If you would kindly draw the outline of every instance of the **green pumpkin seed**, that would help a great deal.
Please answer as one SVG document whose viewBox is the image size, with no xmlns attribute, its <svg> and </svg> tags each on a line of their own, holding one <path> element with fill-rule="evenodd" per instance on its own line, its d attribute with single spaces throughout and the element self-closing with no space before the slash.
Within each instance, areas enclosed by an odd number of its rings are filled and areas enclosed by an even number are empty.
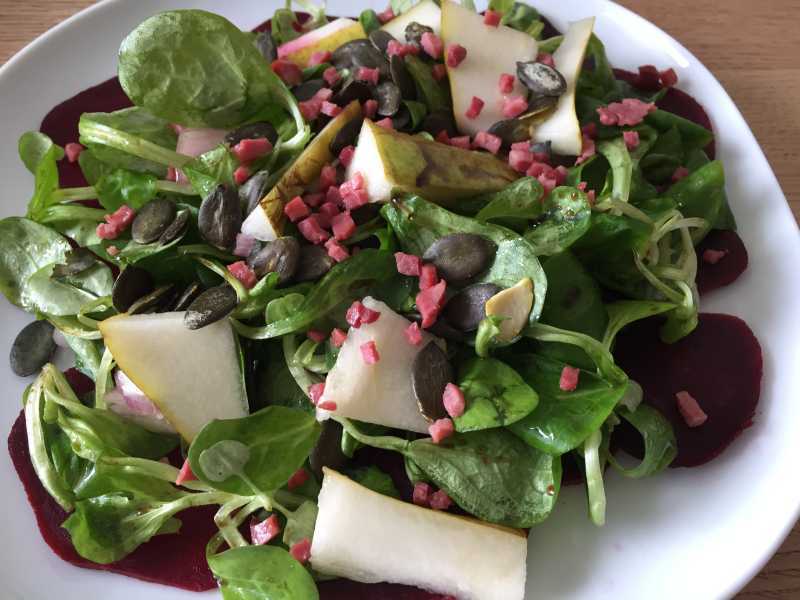
<svg viewBox="0 0 800 600">
<path fill-rule="evenodd" d="M 21 377 L 26 377 L 35 374 L 48 362 L 55 351 L 56 345 L 53 339 L 54 327 L 47 321 L 42 320 L 30 323 L 21 330 L 13 342 L 10 353 L 10 367 L 15 374 Z"/>
<path fill-rule="evenodd" d="M 517 62 L 517 76 L 520 82 L 528 88 L 533 96 L 537 97 L 542 96 L 559 97 L 567 90 L 567 84 L 565 79 L 561 73 L 555 69 L 545 64 L 533 61 L 528 62 Z"/>
<path fill-rule="evenodd" d="M 466 287 L 448 301 L 443 312 L 443 316 L 448 324 L 463 332 L 469 332 L 477 330 L 480 323 L 486 316 L 485 303 L 502 289 L 498 286 L 490 283 L 480 283 Z"/>
<path fill-rule="evenodd" d="M 423 259 L 435 265 L 440 276 L 452 283 L 463 283 L 481 273 L 491 265 L 496 251 L 496 245 L 489 240 L 479 235 L 470 233 L 454 233 L 438 239 L 424 252 Z"/>
<path fill-rule="evenodd" d="M 384 81 L 377 86 L 376 91 L 376 95 L 378 103 L 378 107 L 377 111 L 380 116 L 392 116 L 396 115 L 401 106 L 401 93 L 399 87 L 394 83 L 390 81 Z"/>
<path fill-rule="evenodd" d="M 205 291 L 196 298 L 189 306 L 184 316 L 184 323 L 187 328 L 194 330 L 207 326 L 224 318 L 234 310 L 238 303 L 238 298 L 235 290 L 229 284 L 224 284 Z"/>
<path fill-rule="evenodd" d="M 388 43 L 396 39 L 390 34 L 380 28 L 369 33 L 368 38 L 375 48 L 382 53 L 385 54 L 387 51 Z"/>
<path fill-rule="evenodd" d="M 54 278 L 60 278 L 78 274 L 88 269 L 97 263 L 97 259 L 96 255 L 86 248 L 76 248 L 69 250 L 66 254 L 66 262 L 62 264 L 58 264 L 54 266 L 51 276 Z"/>
<path fill-rule="evenodd" d="M 227 134 L 224 139 L 227 144 L 231 146 L 235 146 L 244 139 L 253 139 L 266 138 L 274 145 L 278 139 L 278 134 L 274 126 L 268 122 L 256 122 L 241 127 Z"/>
<path fill-rule="evenodd" d="M 129 315 L 142 314 L 156 312 L 159 307 L 169 305 L 174 298 L 175 288 L 174 284 L 166 284 L 157 288 L 152 292 L 142 297 L 132 304 L 127 311 Z"/>
<path fill-rule="evenodd" d="M 270 188 L 270 173 L 266 170 L 260 170 L 252 176 L 240 187 L 238 192 L 241 205 L 244 211 L 244 214 L 249 215 L 258 205 L 261 199 L 266 196 Z"/>
<path fill-rule="evenodd" d="M 156 198 L 143 206 L 139 211 L 133 221 L 131 231 L 131 236 L 134 241 L 140 244 L 147 244 L 156 241 L 163 234 L 176 218 L 177 208 L 173 201 L 163 198 Z"/>
<path fill-rule="evenodd" d="M 333 266 L 335 262 L 327 253 L 325 249 L 319 246 L 309 246 L 302 246 L 296 270 L 294 274 L 294 280 L 299 283 L 304 282 L 313 282 L 322 278 Z"/>
<path fill-rule="evenodd" d="M 421 40 L 424 33 L 434 33 L 434 31 L 431 27 L 415 22 L 411 22 L 406 26 L 404 34 L 407 42 L 421 47 Z"/>
<path fill-rule="evenodd" d="M 427 420 L 432 421 L 447 417 L 443 402 L 443 395 L 446 385 L 454 380 L 452 368 L 446 354 L 436 342 L 429 342 L 415 357 L 412 367 L 412 389 L 421 413 Z"/>
<path fill-rule="evenodd" d="M 198 218 L 198 228 L 202 237 L 213 246 L 221 250 L 228 251 L 232 249 L 242 224 L 242 213 L 238 194 L 234 189 L 226 185 L 222 184 L 216 187 L 203 201 L 200 207 Z"/>
<path fill-rule="evenodd" d="M 161 235 L 158 242 L 162 245 L 166 245 L 181 237 L 186 231 L 188 227 L 189 215 L 189 210 L 184 210 L 179 212 L 174 220 Z"/>
<path fill-rule="evenodd" d="M 355 146 L 364 120 L 363 116 L 359 115 L 346 123 L 337 133 L 329 145 L 329 150 L 334 156 L 338 156 L 345 147 L 350 146 Z"/>
<path fill-rule="evenodd" d="M 154 287 L 153 279 L 149 272 L 138 267 L 132 266 L 127 266 L 120 274 L 116 280 L 112 289 L 112 302 L 116 310 L 121 313 L 127 312 L 131 306 L 140 298 L 153 291 Z"/>
<path fill-rule="evenodd" d="M 202 287 L 198 282 L 193 282 L 188 285 L 182 293 L 178 296 L 173 304 L 172 310 L 177 311 L 185 311 L 194 300 L 202 291 Z"/>
<path fill-rule="evenodd" d="M 255 272 L 259 279 L 268 273 L 277 272 L 279 276 L 279 283 L 285 283 L 291 279 L 297 268 L 300 256 L 300 245 L 295 237 L 283 237 L 265 244 L 263 248 L 248 258 L 248 264 Z"/>
</svg>

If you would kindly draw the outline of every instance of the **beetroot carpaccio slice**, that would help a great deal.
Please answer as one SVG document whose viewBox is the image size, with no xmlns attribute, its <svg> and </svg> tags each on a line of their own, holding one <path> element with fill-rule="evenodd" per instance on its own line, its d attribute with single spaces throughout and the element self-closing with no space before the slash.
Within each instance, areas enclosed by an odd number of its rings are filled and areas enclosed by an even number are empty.
<svg viewBox="0 0 800 600">
<path fill-rule="evenodd" d="M 762 374 L 762 354 L 760 345 L 745 321 L 731 315 L 702 313 L 697 328 L 689 335 L 674 344 L 663 344 L 658 335 L 661 321 L 654 317 L 627 327 L 618 337 L 614 353 L 620 367 L 644 389 L 644 402 L 659 410 L 672 424 L 677 439 L 678 453 L 671 467 L 691 467 L 706 463 L 721 453 L 741 432 L 752 424 L 760 394 Z M 707 421 L 699 427 L 689 428 L 678 411 L 675 393 L 686 390 L 694 397 L 708 416 Z M 619 426 L 613 438 L 620 447 L 633 456 L 642 457 L 641 437 L 629 426 Z"/>
<path fill-rule="evenodd" d="M 744 244 L 737 232 L 726 230 L 712 230 L 697 247 L 698 267 L 696 279 L 698 290 L 701 295 L 728 285 L 737 279 L 746 269 L 748 265 L 748 254 Z M 708 261 L 703 258 L 706 250 L 726 253 L 714 263 Z"/>
</svg>

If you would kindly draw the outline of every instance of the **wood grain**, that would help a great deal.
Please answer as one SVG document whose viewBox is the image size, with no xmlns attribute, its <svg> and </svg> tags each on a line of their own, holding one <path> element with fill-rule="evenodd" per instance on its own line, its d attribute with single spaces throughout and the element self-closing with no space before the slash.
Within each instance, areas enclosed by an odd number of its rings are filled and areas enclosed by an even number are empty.
<svg viewBox="0 0 800 600">
<path fill-rule="evenodd" d="M 720 80 L 743 113 L 765 152 L 785 192 L 796 218 L 800 219 L 800 86 L 800 38 L 794 24 L 800 11 L 797 0 L 772 0 L 755 4 L 750 0 L 727 0 L 723 2 L 703 2 L 696 0 L 620 0 L 623 4 L 655 23 L 686 45 Z M 0 65 L 25 45 L 54 25 L 94 2 L 87 0 L 58 0 L 36 1 L 0 0 Z M 800 526 L 798 526 L 767 565 L 737 598 L 744 600 L 792 600 L 800 598 Z"/>
</svg>

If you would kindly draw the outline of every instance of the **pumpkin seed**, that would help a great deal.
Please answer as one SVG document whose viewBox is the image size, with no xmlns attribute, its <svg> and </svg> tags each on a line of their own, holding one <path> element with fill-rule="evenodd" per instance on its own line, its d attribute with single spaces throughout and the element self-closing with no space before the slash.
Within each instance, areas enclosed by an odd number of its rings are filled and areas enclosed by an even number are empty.
<svg viewBox="0 0 800 600">
<path fill-rule="evenodd" d="M 153 312 L 157 312 L 156 308 L 169 305 L 174 298 L 175 288 L 174 284 L 166 284 L 157 288 L 152 292 L 142 297 L 132 304 L 127 311 L 129 315 L 142 314 Z"/>
<path fill-rule="evenodd" d="M 156 241 L 166 230 L 176 217 L 177 208 L 174 202 L 168 199 L 162 198 L 156 198 L 143 206 L 138 212 L 132 223 L 131 236 L 134 241 L 141 244 L 147 244 Z"/>
<path fill-rule="evenodd" d="M 138 267 L 132 266 L 127 266 L 120 274 L 116 280 L 112 289 L 112 302 L 116 310 L 121 313 L 127 312 L 133 303 L 140 298 L 153 291 L 154 287 L 153 279 L 149 272 Z"/>
<path fill-rule="evenodd" d="M 270 123 L 265 121 L 248 124 L 238 128 L 225 136 L 224 140 L 229 146 L 234 146 L 245 139 L 253 139 L 266 138 L 274 145 L 278 138 L 278 134 L 274 126 Z"/>
<path fill-rule="evenodd" d="M 368 37 L 370 41 L 377 50 L 384 54 L 387 52 L 388 43 L 396 39 L 390 34 L 382 29 L 378 29 L 371 32 Z"/>
<path fill-rule="evenodd" d="M 167 245 L 184 234 L 188 228 L 189 214 L 189 210 L 181 210 L 173 221 L 161 235 L 158 242 L 162 245 Z"/>
<path fill-rule="evenodd" d="M 544 112 L 550 109 L 556 105 L 558 101 L 558 97 L 548 96 L 538 96 L 531 94 L 525 114 L 520 117 L 521 120 L 525 120 L 528 117 L 534 116 Z"/>
<path fill-rule="evenodd" d="M 567 87 L 566 81 L 562 74 L 555 69 L 545 64 L 533 61 L 526 62 L 517 62 L 517 76 L 521 83 L 527 87 L 533 96 L 542 96 L 559 97 L 566 91 Z"/>
<path fill-rule="evenodd" d="M 428 132 L 434 137 L 443 130 L 447 132 L 448 136 L 454 137 L 459 135 L 452 112 L 445 110 L 440 110 L 429 113 L 422 122 L 422 130 Z"/>
<path fill-rule="evenodd" d="M 440 318 L 431 327 L 427 328 L 430 333 L 436 336 L 450 341 L 454 341 L 464 343 L 469 341 L 469 336 L 465 333 L 457 329 L 448 323 L 444 318 Z M 419 320 L 421 324 L 421 316 Z"/>
<path fill-rule="evenodd" d="M 435 265 L 439 274 L 449 282 L 456 283 L 464 282 L 474 277 L 489 267 L 493 260 L 496 250 L 496 245 L 489 240 L 479 235 L 470 233 L 453 233 L 438 239 L 424 252 L 423 259 Z"/>
<path fill-rule="evenodd" d="M 448 416 L 443 403 L 443 394 L 447 383 L 453 382 L 453 375 L 452 368 L 446 354 L 437 343 L 432 341 L 427 344 L 416 356 L 412 365 L 412 389 L 421 413 L 427 420 L 432 421 L 443 418 Z"/>
<path fill-rule="evenodd" d="M 294 275 L 295 282 L 313 282 L 318 280 L 324 276 L 333 266 L 335 262 L 327 253 L 325 249 L 319 246 L 308 245 L 301 247 L 298 263 Z"/>
<path fill-rule="evenodd" d="M 430 27 L 417 22 L 411 22 L 406 26 L 404 34 L 407 42 L 421 47 L 421 38 L 424 33 L 434 33 L 434 30 Z"/>
<path fill-rule="evenodd" d="M 311 100 L 318 91 L 327 85 L 323 79 L 311 79 L 291 88 L 292 95 L 293 94 L 298 102 Z"/>
<path fill-rule="evenodd" d="M 348 146 L 355 146 L 361 129 L 363 124 L 363 116 L 358 115 L 346 123 L 337 133 L 329 145 L 329 150 L 334 156 L 338 156 L 343 149 Z"/>
<path fill-rule="evenodd" d="M 65 256 L 66 260 L 64 264 L 58 264 L 54 266 L 51 276 L 54 278 L 60 278 L 78 274 L 88 269 L 97 263 L 97 257 L 89 250 L 85 248 L 76 248 L 68 251 Z"/>
<path fill-rule="evenodd" d="M 415 100 L 417 96 L 416 84 L 413 78 L 409 72 L 403 59 L 400 55 L 395 54 L 390 59 L 390 74 L 392 79 L 400 90 L 403 99 L 410 100 Z"/>
<path fill-rule="evenodd" d="M 265 197 L 269 191 L 270 175 L 269 170 L 260 170 L 253 175 L 240 187 L 238 192 L 240 201 L 245 214 L 248 215 L 257 207 L 261 199 Z"/>
<path fill-rule="evenodd" d="M 279 283 L 284 283 L 291 279 L 297 268 L 300 255 L 300 245 L 295 237 L 283 237 L 267 243 L 256 253 L 248 258 L 248 264 L 255 272 L 259 279 L 268 273 L 277 272 L 279 276 Z"/>
<path fill-rule="evenodd" d="M 242 213 L 237 192 L 232 188 L 221 183 L 204 199 L 200 207 L 198 219 L 198 226 L 201 236 L 213 246 L 219 249 L 227 251 L 233 247 L 236 237 L 240 230 L 242 222 Z"/>
<path fill-rule="evenodd" d="M 552 153 L 552 144 L 550 140 L 543 142 L 532 143 L 529 150 L 533 153 L 545 154 L 549 157 Z"/>
<path fill-rule="evenodd" d="M 277 59 L 277 46 L 270 32 L 266 31 L 259 32 L 254 41 L 256 47 L 264 58 L 266 62 L 271 63 Z"/>
<path fill-rule="evenodd" d="M 520 142 L 530 138 L 529 125 L 520 119 L 514 118 L 499 121 L 493 124 L 488 130 L 488 132 L 501 138 L 504 146 L 509 146 L 512 144 Z"/>
<path fill-rule="evenodd" d="M 411 123 L 411 116 L 409 111 L 405 105 L 401 105 L 399 109 L 396 113 L 392 118 L 392 125 L 395 130 L 403 130 L 407 128 Z"/>
<path fill-rule="evenodd" d="M 191 282 L 176 299 L 172 306 L 172 310 L 177 311 L 185 311 L 194 300 L 202 291 L 202 286 L 196 282 Z"/>
<path fill-rule="evenodd" d="M 189 306 L 184 316 L 184 323 L 187 328 L 194 330 L 207 326 L 224 318 L 234 310 L 238 303 L 238 298 L 235 290 L 227 283 L 207 290 L 199 295 Z"/>
<path fill-rule="evenodd" d="M 25 377 L 35 374 L 48 362 L 55 351 L 56 345 L 53 338 L 54 328 L 48 321 L 41 320 L 30 323 L 23 328 L 16 337 L 12 345 L 10 353 L 10 367 L 15 374 L 21 377 Z"/>
<path fill-rule="evenodd" d="M 390 81 L 384 81 L 377 86 L 376 91 L 376 95 L 378 103 L 378 107 L 377 111 L 380 116 L 392 116 L 396 114 L 400 108 L 402 99 L 399 87 L 394 83 Z"/>
<path fill-rule="evenodd" d="M 348 69 L 352 72 L 356 72 L 360 67 L 375 68 L 379 68 L 382 77 L 388 76 L 388 62 L 381 51 L 376 48 L 369 39 L 355 39 L 341 46 L 334 51 L 331 58 L 331 64 L 338 69 Z"/>
<path fill-rule="evenodd" d="M 322 480 L 322 468 L 327 467 L 336 470 L 340 470 L 344 467 L 348 460 L 347 456 L 342 452 L 341 443 L 343 430 L 341 424 L 331 419 L 322 422 L 320 435 L 309 457 L 309 461 L 312 472 L 316 475 L 318 479 Z"/>
<path fill-rule="evenodd" d="M 340 106 L 345 106 L 356 100 L 362 103 L 372 99 L 372 92 L 370 86 L 363 82 L 357 81 L 354 79 L 349 79 L 342 87 L 332 98 L 332 102 Z"/>
<path fill-rule="evenodd" d="M 488 300 L 501 291 L 500 287 L 491 283 L 480 283 L 466 287 L 448 301 L 443 311 L 443 315 L 448 324 L 463 332 L 476 331 L 480 323 L 486 316 L 485 305 Z"/>
</svg>

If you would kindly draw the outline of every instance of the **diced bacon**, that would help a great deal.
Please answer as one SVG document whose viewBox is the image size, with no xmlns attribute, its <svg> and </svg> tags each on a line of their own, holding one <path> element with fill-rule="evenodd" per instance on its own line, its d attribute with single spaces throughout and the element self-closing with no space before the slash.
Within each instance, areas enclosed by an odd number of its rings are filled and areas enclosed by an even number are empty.
<svg viewBox="0 0 800 600">
<path fill-rule="evenodd" d="M 531 145 L 531 140 L 524 140 L 526 141 L 516 142 L 510 145 L 511 150 L 523 150 L 528 152 L 532 152 Z"/>
<path fill-rule="evenodd" d="M 422 335 L 419 326 L 416 322 L 412 322 L 411 324 L 404 329 L 404 335 L 406 339 L 411 345 L 416 346 L 420 345 L 422 341 Z"/>
<path fill-rule="evenodd" d="M 251 254 L 255 244 L 255 238 L 249 235 L 242 233 L 237 233 L 233 255 L 245 258 Z"/>
<path fill-rule="evenodd" d="M 238 261 L 228 265 L 227 270 L 248 289 L 254 287 L 258 280 L 258 278 L 253 269 L 249 267 L 245 261 Z"/>
<path fill-rule="evenodd" d="M 319 116 L 322 107 L 321 103 L 312 98 L 312 99 L 306 101 L 302 101 L 298 103 L 299 110 L 306 121 L 313 121 Z"/>
<path fill-rule="evenodd" d="M 586 191 L 588 184 L 586 181 L 580 181 L 576 186 L 577 189 L 584 192 Z"/>
<path fill-rule="evenodd" d="M 651 112 L 656 110 L 655 104 L 651 103 L 647 103 L 635 98 L 626 98 L 619 102 L 611 103 L 605 107 L 600 107 L 596 109 L 600 119 L 601 124 L 609 126 L 617 125 L 620 126 L 635 126 L 642 122 L 645 117 Z"/>
<path fill-rule="evenodd" d="M 341 76 L 338 71 L 335 67 L 328 67 L 323 73 L 323 78 L 328 85 L 332 87 L 338 84 L 341 80 Z"/>
<path fill-rule="evenodd" d="M 432 488 L 429 483 L 421 482 L 417 482 L 414 486 L 412 496 L 412 502 L 418 506 L 429 507 L 430 499 L 432 492 Z"/>
<path fill-rule="evenodd" d="M 294 63 L 285 59 L 278 59 L 272 62 L 271 67 L 272 71 L 281 78 L 286 85 L 290 87 L 298 85 L 303 82 L 303 77 L 301 69 Z"/>
<path fill-rule="evenodd" d="M 596 191 L 593 189 L 586 192 L 588 201 L 590 205 L 590 206 L 594 206 L 596 199 Z"/>
<path fill-rule="evenodd" d="M 332 259 L 338 263 L 348 259 L 350 255 L 348 249 L 332 238 L 325 242 L 325 246 L 327 253 Z"/>
<path fill-rule="evenodd" d="M 449 139 L 449 144 L 452 146 L 467 150 L 471 149 L 472 146 L 471 141 L 469 136 L 458 136 Z"/>
<path fill-rule="evenodd" d="M 302 564 L 307 563 L 310 558 L 311 542 L 308 538 L 305 538 L 298 542 L 297 542 L 290 547 L 290 555 Z"/>
<path fill-rule="evenodd" d="M 396 262 L 396 267 L 398 272 L 403 275 L 412 276 L 419 276 L 421 271 L 422 262 L 420 257 L 415 255 L 401 252 L 396 252 L 394 255 Z"/>
<path fill-rule="evenodd" d="M 594 140 L 588 135 L 585 132 L 582 137 L 582 150 L 581 155 L 576 158 L 575 164 L 578 165 L 582 163 L 590 158 L 596 154 L 596 145 Z"/>
<path fill-rule="evenodd" d="M 354 209 L 368 202 L 368 197 L 365 189 L 363 176 L 360 172 L 356 172 L 350 179 L 339 186 L 339 192 L 342 198 L 344 205 L 349 209 Z"/>
<path fill-rule="evenodd" d="M 352 159 L 355 152 L 355 147 L 351 145 L 352 146 L 347 146 L 341 150 L 339 156 L 338 155 L 339 160 L 344 167 L 348 167 Z M 374 100 L 367 102 L 375 102 Z"/>
<path fill-rule="evenodd" d="M 271 142 L 266 138 L 258 138 L 254 139 L 243 139 L 232 148 L 232 152 L 239 162 L 243 164 L 249 163 L 266 155 L 272 151 L 273 147 Z"/>
<path fill-rule="evenodd" d="M 355 80 L 360 81 L 374 85 L 377 85 L 380 77 L 380 72 L 378 68 L 359 67 L 355 75 Z"/>
<path fill-rule="evenodd" d="M 347 336 L 346 332 L 338 328 L 334 328 L 331 333 L 330 339 L 333 346 L 337 348 L 340 348 L 346 340 Z"/>
<path fill-rule="evenodd" d="M 321 205 L 325 199 L 325 194 L 320 192 L 318 193 L 310 193 L 303 196 L 303 201 L 310 207 L 315 208 Z"/>
<path fill-rule="evenodd" d="M 383 24 L 388 22 L 395 18 L 395 14 L 390 4 L 383 12 L 377 13 L 378 20 Z"/>
<path fill-rule="evenodd" d="M 556 68 L 556 66 L 552 54 L 548 53 L 540 52 L 542 53 L 538 53 L 536 60 L 538 62 L 546 65 L 552 68 Z"/>
<path fill-rule="evenodd" d="M 249 166 L 245 165 L 241 165 L 234 171 L 233 175 L 235 183 L 240 186 L 244 184 L 251 176 L 252 172 Z"/>
<path fill-rule="evenodd" d="M 520 150 L 512 149 L 509 153 L 509 157 L 508 161 L 510 166 L 517 172 L 523 173 L 533 164 L 533 154 L 527 150 Z"/>
<path fill-rule="evenodd" d="M 123 205 L 112 213 L 104 216 L 105 223 L 99 224 L 96 229 L 96 234 L 102 239 L 116 239 L 131 223 L 135 216 L 135 211 L 126 205 Z"/>
<path fill-rule="evenodd" d="M 317 405 L 324 392 L 325 386 L 325 382 L 321 382 L 310 385 L 308 391 L 309 397 L 312 404 Z"/>
<path fill-rule="evenodd" d="M 327 101 L 323 101 L 321 108 L 321 113 L 327 116 L 332 117 L 336 117 L 342 112 L 342 108 L 335 104 Z"/>
<path fill-rule="evenodd" d="M 465 407 L 465 398 L 463 392 L 460 387 L 452 383 L 447 383 L 443 395 L 443 402 L 445 409 L 450 417 L 455 418 L 459 417 L 464 413 Z"/>
<path fill-rule="evenodd" d="M 326 340 L 328 336 L 325 332 L 315 329 L 311 329 L 306 332 L 307 338 L 317 343 L 321 343 Z"/>
<path fill-rule="evenodd" d="M 432 58 L 436 60 L 440 59 L 443 54 L 444 44 L 440 37 L 433 33 L 429 32 L 424 32 L 421 37 L 421 45 L 424 51 Z"/>
<path fill-rule="evenodd" d="M 431 509 L 438 510 L 446 510 L 452 505 L 452 501 L 445 491 L 439 490 L 431 494 L 429 504 Z"/>
<path fill-rule="evenodd" d="M 186 458 L 180 470 L 175 482 L 176 485 L 182 485 L 184 482 L 189 481 L 197 480 L 197 478 L 192 471 L 188 458 Z"/>
<path fill-rule="evenodd" d="M 385 117 L 385 118 L 375 122 L 376 125 L 390 131 L 394 130 L 393 120 L 389 117 Z"/>
<path fill-rule="evenodd" d="M 250 531 L 251 541 L 253 545 L 265 545 L 279 534 L 281 530 L 280 522 L 276 514 L 272 514 L 266 519 L 259 523 L 251 520 Z"/>
<path fill-rule="evenodd" d="M 688 427 L 693 428 L 697 427 L 705 423 L 708 418 L 707 414 L 703 411 L 696 399 L 690 395 L 688 391 L 681 391 L 675 394 L 679 411 L 685 422 Z"/>
<path fill-rule="evenodd" d="M 673 87 L 677 84 L 678 80 L 678 76 L 676 72 L 673 68 L 669 68 L 660 72 L 659 75 L 660 81 L 662 86 L 667 87 Z"/>
<path fill-rule="evenodd" d="M 362 113 L 365 118 L 373 119 L 376 116 L 377 112 L 378 105 L 377 101 L 373 99 L 370 99 L 365 101 L 362 105 Z"/>
<path fill-rule="evenodd" d="M 648 90 L 657 90 L 659 87 L 659 80 L 660 78 L 658 70 L 654 65 L 643 65 L 638 67 L 639 77 L 638 87 Z"/>
<path fill-rule="evenodd" d="M 287 483 L 287 488 L 291 491 L 301 486 L 308 481 L 309 477 L 309 473 L 305 469 L 301 467 L 290 477 Z"/>
<path fill-rule="evenodd" d="M 579 380 L 580 370 L 569 365 L 565 365 L 562 370 L 559 382 L 559 388 L 563 391 L 574 391 L 577 387 Z"/>
<path fill-rule="evenodd" d="M 504 117 L 509 118 L 515 118 L 527 110 L 528 103 L 526 99 L 521 96 L 515 95 L 513 96 L 508 96 L 503 98 L 502 112 Z"/>
<path fill-rule="evenodd" d="M 414 44 L 404 44 L 396 40 L 390 40 L 387 45 L 387 54 L 390 58 L 396 55 L 402 57 L 409 55 L 415 55 L 419 54 L 420 48 Z"/>
<path fill-rule="evenodd" d="M 321 169 L 319 181 L 319 188 L 323 193 L 330 187 L 337 184 L 337 172 L 335 167 L 329 164 Z"/>
<path fill-rule="evenodd" d="M 543 174 L 548 176 L 554 178 L 553 170 L 551 166 L 546 163 L 538 162 L 533 162 L 527 170 L 526 175 L 533 177 L 538 177 Z"/>
<path fill-rule="evenodd" d="M 333 234 L 336 240 L 341 241 L 345 240 L 352 236 L 356 229 L 356 224 L 349 213 L 346 212 L 333 216 L 331 221 Z"/>
<path fill-rule="evenodd" d="M 325 402 L 318 403 L 317 407 L 324 410 L 331 412 L 337 410 L 337 406 L 336 402 L 332 401 L 323 401 Z"/>
<path fill-rule="evenodd" d="M 592 121 L 584 125 L 581 129 L 582 133 L 591 138 L 596 140 L 597 134 L 597 124 Z"/>
<path fill-rule="evenodd" d="M 631 131 L 623 131 L 623 137 L 626 147 L 631 150 L 637 147 L 640 143 L 639 134 L 637 131 Z"/>
<path fill-rule="evenodd" d="M 450 145 L 450 138 L 446 130 L 442 129 L 436 134 L 435 139 L 437 142 Z"/>
<path fill-rule="evenodd" d="M 415 298 L 416 307 L 422 317 L 421 327 L 426 329 L 432 326 L 436 322 L 444 304 L 446 288 L 446 281 L 442 279 L 434 286 L 419 292 Z"/>
<path fill-rule="evenodd" d="M 333 218 L 341 212 L 337 204 L 330 202 L 326 202 L 320 206 L 317 214 L 325 217 L 327 220 L 332 222 Z"/>
<path fill-rule="evenodd" d="M 686 177 L 690 174 L 689 170 L 683 166 L 679 166 L 674 172 L 671 177 L 672 182 L 677 182 Z"/>
<path fill-rule="evenodd" d="M 538 176 L 537 179 L 544 189 L 544 195 L 548 196 L 557 185 L 557 179 L 555 178 L 554 171 L 549 172 L 551 173 L 543 173 Z"/>
<path fill-rule="evenodd" d="M 121 251 L 117 246 L 113 245 L 106 247 L 106 251 L 110 256 L 114 257 L 118 255 Z"/>
<path fill-rule="evenodd" d="M 96 234 L 100 239 L 109 240 L 115 239 L 119 236 L 121 232 L 115 227 L 106 223 L 99 223 L 96 228 Z"/>
<path fill-rule="evenodd" d="M 321 227 L 315 215 L 312 215 L 297 223 L 298 229 L 305 239 L 314 244 L 320 245 L 330 238 L 330 234 Z"/>
<path fill-rule="evenodd" d="M 507 73 L 502 73 L 499 78 L 498 84 L 498 88 L 501 94 L 508 94 L 512 92 L 515 81 L 515 76 Z"/>
<path fill-rule="evenodd" d="M 454 425 L 452 420 L 448 418 L 445 418 L 436 420 L 429 426 L 428 431 L 431 438 L 434 444 L 438 444 L 443 440 L 451 436 L 454 432 Z"/>
<path fill-rule="evenodd" d="M 168 181 L 172 181 L 177 182 L 179 178 L 179 170 L 171 166 L 167 168 L 166 179 Z"/>
<path fill-rule="evenodd" d="M 371 365 L 376 363 L 380 361 L 380 357 L 375 341 L 369 341 L 360 345 L 360 350 L 362 358 L 365 364 Z"/>
<path fill-rule="evenodd" d="M 65 155 L 69 163 L 74 163 L 78 160 L 80 155 L 85 148 L 79 143 L 72 142 L 68 143 L 64 146 Z"/>
<path fill-rule="evenodd" d="M 459 44 L 449 44 L 446 49 L 446 63 L 448 67 L 455 68 L 459 66 L 467 56 L 467 50 Z"/>
<path fill-rule="evenodd" d="M 703 253 L 702 258 L 703 262 L 714 265 L 718 263 L 721 260 L 728 254 L 728 250 L 719 250 L 708 248 Z"/>
<path fill-rule="evenodd" d="M 434 286 L 439 280 L 438 274 L 435 265 L 431 264 L 423 264 L 420 270 L 419 281 L 420 290 L 425 290 Z"/>
<path fill-rule="evenodd" d="M 293 223 L 301 220 L 309 216 L 311 212 L 308 206 L 301 196 L 296 196 L 284 206 L 284 213 Z"/>
<path fill-rule="evenodd" d="M 485 104 L 483 100 L 478 97 L 473 96 L 471 100 L 470 104 L 468 108 L 465 112 L 465 116 L 470 119 L 474 119 L 479 116 Z"/>
<path fill-rule="evenodd" d="M 493 154 L 497 154 L 502 145 L 502 140 L 500 137 L 485 131 L 479 131 L 475 136 L 473 143 L 473 147 L 485 149 Z"/>
<path fill-rule="evenodd" d="M 347 210 L 354 210 L 369 203 L 369 199 L 367 191 L 363 189 L 359 189 L 342 196 L 342 202 Z"/>
<path fill-rule="evenodd" d="M 558 165 L 553 171 L 555 175 L 555 178 L 557 185 L 563 185 L 566 181 L 569 172 L 567 168 L 562 165 Z"/>
<path fill-rule="evenodd" d="M 316 66 L 330 61 L 332 56 L 331 51 L 316 51 L 311 54 L 308 60 L 308 66 Z"/>
<path fill-rule="evenodd" d="M 498 11 L 487 9 L 484 14 L 483 23 L 491 27 L 498 27 L 501 21 L 502 17 L 502 13 Z"/>
<path fill-rule="evenodd" d="M 368 324 L 377 321 L 380 316 L 380 312 L 368 308 L 361 303 L 361 301 L 355 300 L 347 310 L 345 319 L 351 327 L 358 328 L 363 324 Z"/>
<path fill-rule="evenodd" d="M 341 195 L 338 187 L 334 185 L 327 189 L 325 198 L 327 203 L 337 204 L 337 205 L 342 203 Z"/>
<path fill-rule="evenodd" d="M 446 66 L 442 63 L 438 63 L 433 65 L 432 70 L 432 75 L 436 81 L 440 81 L 444 79 L 447 75 L 447 71 Z"/>
</svg>

